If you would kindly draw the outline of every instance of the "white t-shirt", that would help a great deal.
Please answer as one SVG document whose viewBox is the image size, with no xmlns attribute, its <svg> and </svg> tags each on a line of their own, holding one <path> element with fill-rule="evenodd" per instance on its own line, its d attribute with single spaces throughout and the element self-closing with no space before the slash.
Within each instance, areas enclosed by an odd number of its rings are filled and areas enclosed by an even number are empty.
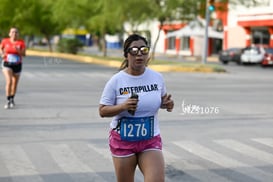
<svg viewBox="0 0 273 182">
<path fill-rule="evenodd" d="M 127 112 L 129 111 L 124 111 L 119 114 L 114 116 L 110 124 L 110 128 L 114 128 L 118 125 L 118 120 L 123 117 L 142 117 L 154 116 L 154 136 L 158 135 L 160 132 L 158 121 L 158 111 L 161 105 L 161 99 L 166 93 L 166 89 L 165 84 L 163 78 L 161 74 L 152 70 L 148 68 L 145 68 L 145 72 L 142 75 L 136 76 L 131 75 L 122 70 L 114 75 L 106 84 L 104 89 L 100 100 L 100 104 L 105 105 L 114 105 L 122 103 L 130 97 L 132 92 L 137 93 L 139 97 L 138 98 L 138 102 L 137 109 L 134 116 Z"/>
</svg>

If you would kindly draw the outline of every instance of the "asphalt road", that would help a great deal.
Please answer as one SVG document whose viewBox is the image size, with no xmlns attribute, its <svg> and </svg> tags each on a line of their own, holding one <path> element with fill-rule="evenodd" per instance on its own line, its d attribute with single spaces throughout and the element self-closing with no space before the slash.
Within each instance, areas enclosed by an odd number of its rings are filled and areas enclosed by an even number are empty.
<svg viewBox="0 0 273 182">
<path fill-rule="evenodd" d="M 3 108 L 5 101 L 3 76 L 0 76 L 0 143 L 0 182 L 112 182 L 115 178 L 114 171 L 107 143 L 109 119 L 101 119 L 98 114 L 98 104 L 101 92 L 105 83 L 117 70 L 100 66 L 47 57 L 27 57 L 24 61 L 24 67 L 16 98 L 16 109 L 7 110 Z M 239 66 L 231 64 L 225 66 L 229 73 L 163 73 L 169 91 L 173 96 L 176 105 L 172 113 L 160 111 L 161 129 L 164 145 L 164 154 L 166 162 L 166 182 L 223 182 L 227 181 L 236 182 L 272 182 L 273 176 L 273 74 L 273 68 L 264 69 L 257 66 Z M 141 174 L 137 171 L 135 182 L 143 181 Z"/>
</svg>

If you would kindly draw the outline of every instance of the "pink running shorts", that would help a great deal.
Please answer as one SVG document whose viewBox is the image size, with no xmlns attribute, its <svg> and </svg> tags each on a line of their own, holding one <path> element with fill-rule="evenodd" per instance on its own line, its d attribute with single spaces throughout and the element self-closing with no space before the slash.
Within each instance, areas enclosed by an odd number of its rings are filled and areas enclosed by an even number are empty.
<svg viewBox="0 0 273 182">
<path fill-rule="evenodd" d="M 111 130 L 110 132 L 109 141 L 110 150 L 112 154 L 112 156 L 117 157 L 126 157 L 134 155 L 138 153 L 150 150 L 162 150 L 162 145 L 161 136 L 159 135 L 155 136 L 152 138 L 148 140 L 138 141 L 134 142 L 128 141 L 122 141 L 120 135 L 115 130 Z"/>
</svg>

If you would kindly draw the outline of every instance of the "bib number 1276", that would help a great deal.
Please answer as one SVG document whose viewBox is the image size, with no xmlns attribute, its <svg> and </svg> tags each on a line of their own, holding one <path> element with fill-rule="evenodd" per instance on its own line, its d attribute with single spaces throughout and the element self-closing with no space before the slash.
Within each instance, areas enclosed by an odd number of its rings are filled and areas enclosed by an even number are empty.
<svg viewBox="0 0 273 182">
<path fill-rule="evenodd" d="M 153 133 L 154 123 L 153 117 L 146 117 L 142 118 L 122 118 L 121 121 L 121 126 L 120 131 L 121 139 L 127 141 L 138 141 L 145 140 L 149 139 L 153 137 Z"/>
</svg>

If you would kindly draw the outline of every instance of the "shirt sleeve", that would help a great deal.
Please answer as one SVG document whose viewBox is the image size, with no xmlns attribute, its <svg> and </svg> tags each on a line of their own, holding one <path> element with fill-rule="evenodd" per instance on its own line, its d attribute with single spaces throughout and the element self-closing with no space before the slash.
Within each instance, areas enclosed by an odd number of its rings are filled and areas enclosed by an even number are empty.
<svg viewBox="0 0 273 182">
<path fill-rule="evenodd" d="M 100 100 L 100 104 L 105 105 L 115 105 L 116 103 L 116 96 L 115 85 L 115 81 L 114 79 L 110 79 L 106 84 L 102 93 L 101 99 Z"/>
<path fill-rule="evenodd" d="M 25 49 L 26 47 L 25 43 L 22 39 L 21 42 L 22 49 Z"/>
<path fill-rule="evenodd" d="M 165 86 L 165 81 L 162 75 L 160 74 L 162 86 L 161 93 L 161 97 L 162 97 L 167 93 L 166 84 Z"/>
<path fill-rule="evenodd" d="M 162 90 L 161 96 L 163 97 L 166 93 L 167 93 L 165 84 L 164 83 L 163 81 Z"/>
<path fill-rule="evenodd" d="M 4 38 L 1 42 L 0 46 L 0 50 L 1 48 L 3 51 L 4 48 L 4 44 L 5 40 Z"/>
</svg>

